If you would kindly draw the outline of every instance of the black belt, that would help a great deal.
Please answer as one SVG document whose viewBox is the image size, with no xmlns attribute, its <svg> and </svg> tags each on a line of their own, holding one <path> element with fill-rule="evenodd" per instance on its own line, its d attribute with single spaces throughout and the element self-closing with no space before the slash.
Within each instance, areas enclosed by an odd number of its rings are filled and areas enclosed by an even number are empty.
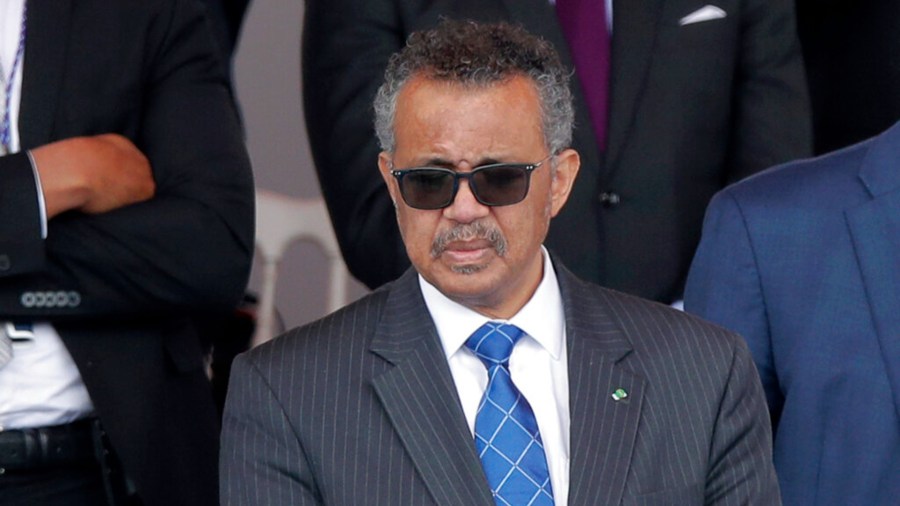
<svg viewBox="0 0 900 506">
<path fill-rule="evenodd" d="M 96 419 L 90 418 L 63 425 L 55 426 L 0 431 L 0 469 L 7 471 L 15 471 L 30 470 L 76 464 L 91 460 L 96 461 L 99 438 L 99 426 Z"/>
</svg>

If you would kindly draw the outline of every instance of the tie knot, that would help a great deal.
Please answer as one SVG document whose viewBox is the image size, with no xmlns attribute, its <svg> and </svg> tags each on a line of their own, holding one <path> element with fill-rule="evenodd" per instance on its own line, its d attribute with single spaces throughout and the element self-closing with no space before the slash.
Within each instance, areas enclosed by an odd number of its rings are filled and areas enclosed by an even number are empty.
<svg viewBox="0 0 900 506">
<path fill-rule="evenodd" d="M 503 365 L 508 363 L 514 346 L 524 333 L 521 329 L 513 325 L 496 322 L 487 322 L 474 332 L 468 339 L 465 344 L 471 350 L 482 360 L 488 368 L 498 364 Z"/>
</svg>

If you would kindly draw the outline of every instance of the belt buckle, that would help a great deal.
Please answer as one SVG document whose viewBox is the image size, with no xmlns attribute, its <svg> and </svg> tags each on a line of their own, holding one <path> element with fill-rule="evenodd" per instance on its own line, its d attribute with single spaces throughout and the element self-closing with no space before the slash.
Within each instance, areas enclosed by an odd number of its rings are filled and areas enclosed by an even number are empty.
<svg viewBox="0 0 900 506">
<path fill-rule="evenodd" d="M 78 464 L 98 457 L 99 453 L 94 431 L 99 428 L 94 419 L 90 418 L 61 425 L 18 429 L 0 431 L 0 476 L 8 471 L 28 471 L 66 465 Z"/>
</svg>

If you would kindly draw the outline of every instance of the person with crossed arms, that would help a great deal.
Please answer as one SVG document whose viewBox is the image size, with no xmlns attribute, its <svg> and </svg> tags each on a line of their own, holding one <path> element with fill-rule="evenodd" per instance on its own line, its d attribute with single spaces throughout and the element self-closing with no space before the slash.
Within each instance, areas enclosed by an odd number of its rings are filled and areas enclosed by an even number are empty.
<svg viewBox="0 0 900 506">
<path fill-rule="evenodd" d="M 12 0 L 0 3 L 0 243 L 0 504 L 6 506 L 217 505 L 218 415 L 204 366 L 204 350 L 197 322 L 208 315 L 231 310 L 243 294 L 252 258 L 254 197 L 249 160 L 230 93 L 225 68 L 198 2 L 191 0 L 142 0 L 134 3 L 109 0 Z"/>
</svg>

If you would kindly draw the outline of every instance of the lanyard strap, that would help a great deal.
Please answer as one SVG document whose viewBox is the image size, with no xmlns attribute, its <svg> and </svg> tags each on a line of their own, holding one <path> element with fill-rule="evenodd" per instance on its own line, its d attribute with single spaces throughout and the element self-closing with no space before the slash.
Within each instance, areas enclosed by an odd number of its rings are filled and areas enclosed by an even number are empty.
<svg viewBox="0 0 900 506">
<path fill-rule="evenodd" d="M 23 3 L 23 8 L 21 26 L 18 44 L 9 76 L 5 83 L 4 92 L 4 111 L 0 125 L 0 155 L 5 155 L 11 151 L 11 115 L 12 93 L 17 71 L 21 64 L 24 52 L 26 33 L 27 9 L 27 1 Z M 0 75 L 0 79 L 5 78 L 5 76 Z M 0 74 L 2 74 L 2 67 L 0 67 Z"/>
</svg>

